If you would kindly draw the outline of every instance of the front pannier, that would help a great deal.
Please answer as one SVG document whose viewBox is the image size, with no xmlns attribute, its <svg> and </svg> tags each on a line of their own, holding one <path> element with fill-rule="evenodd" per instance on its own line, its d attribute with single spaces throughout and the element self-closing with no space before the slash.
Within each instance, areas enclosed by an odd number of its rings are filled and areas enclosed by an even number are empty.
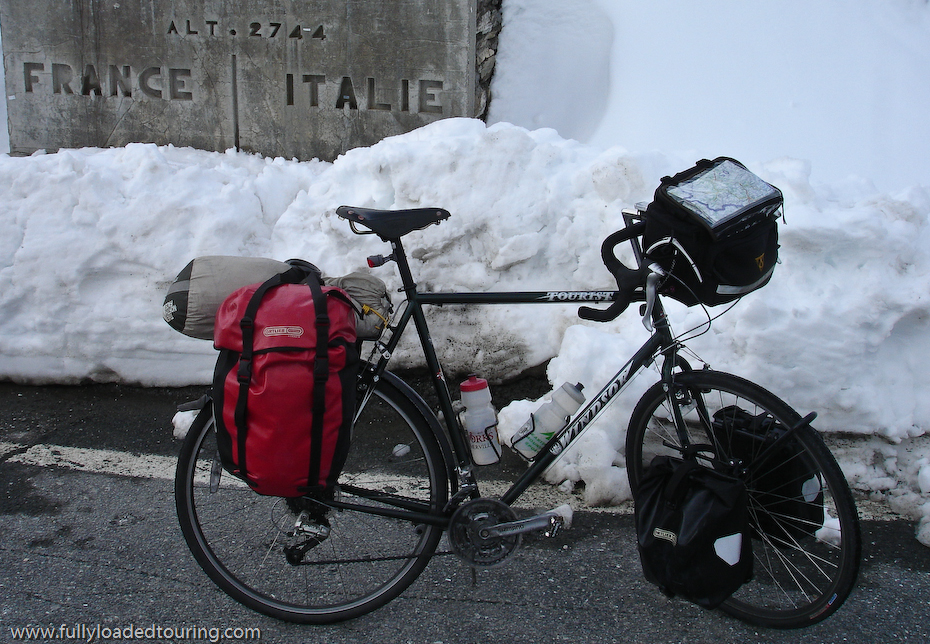
<svg viewBox="0 0 930 644">
<path fill-rule="evenodd" d="M 729 302 L 762 287 L 770 280 L 778 258 L 777 218 L 781 214 L 783 203 L 782 192 L 748 171 L 740 162 L 721 156 L 713 161 L 702 160 L 689 170 L 663 179 L 644 215 L 643 251 L 646 258 L 662 267 L 669 274 L 659 291 L 689 306 L 700 304 L 712 306 Z"/>
<path fill-rule="evenodd" d="M 679 596 L 707 608 L 715 608 L 752 577 L 753 560 L 748 522 L 749 513 L 747 491 L 742 481 L 701 466 L 692 456 L 684 460 L 665 456 L 656 456 L 646 470 L 634 495 L 635 522 L 642 568 L 647 580 L 657 585 L 668 596 Z"/>
<path fill-rule="evenodd" d="M 753 520 L 757 537 L 781 547 L 794 547 L 802 540 L 814 536 L 824 525 L 825 518 L 823 485 L 818 468 L 795 437 L 790 436 L 760 462 L 760 456 L 768 451 L 774 442 L 787 432 L 786 428 L 765 412 L 756 416 L 736 406 L 727 406 L 714 413 L 711 426 L 714 438 L 728 458 L 737 459 L 749 470 L 747 484 L 752 491 L 754 505 Z"/>
<path fill-rule="evenodd" d="M 217 312 L 214 345 L 220 352 L 214 377 L 213 397 L 219 454 L 224 467 L 260 494 L 294 498 L 311 493 L 325 493 L 333 488 L 347 456 L 355 407 L 355 385 L 358 368 L 354 311 L 347 295 L 339 288 L 321 286 L 320 275 L 297 266 L 262 283 L 241 288 L 228 297 Z"/>
</svg>

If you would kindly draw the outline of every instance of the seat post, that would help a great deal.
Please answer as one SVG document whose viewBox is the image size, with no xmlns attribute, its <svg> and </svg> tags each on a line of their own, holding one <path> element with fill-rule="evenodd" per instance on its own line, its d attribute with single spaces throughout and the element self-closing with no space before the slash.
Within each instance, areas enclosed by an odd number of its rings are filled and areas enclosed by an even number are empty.
<svg viewBox="0 0 930 644">
<path fill-rule="evenodd" d="M 470 476 L 472 471 L 471 453 L 453 408 L 451 396 L 431 336 L 422 306 L 419 300 L 414 279 L 400 239 L 389 239 L 392 246 L 394 259 L 403 284 L 403 290 L 407 296 L 408 306 L 412 307 L 412 318 L 419 337 L 422 349 L 439 403 L 439 409 L 449 431 L 449 437 L 454 447 L 458 467 L 464 476 Z"/>
<path fill-rule="evenodd" d="M 403 286 L 403 290 L 411 301 L 415 299 L 416 291 L 416 285 L 404 250 L 400 238 L 389 240 L 392 246 L 394 260 L 397 265 Z"/>
</svg>

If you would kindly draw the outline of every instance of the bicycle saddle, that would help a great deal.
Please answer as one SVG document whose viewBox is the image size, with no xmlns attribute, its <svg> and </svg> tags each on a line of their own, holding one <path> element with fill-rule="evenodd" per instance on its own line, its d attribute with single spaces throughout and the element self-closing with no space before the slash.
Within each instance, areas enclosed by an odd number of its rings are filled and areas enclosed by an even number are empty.
<svg viewBox="0 0 930 644">
<path fill-rule="evenodd" d="M 438 224 L 451 216 L 449 212 L 440 208 L 427 208 L 396 210 L 381 210 L 366 208 L 346 206 L 341 206 L 336 211 L 337 215 L 349 221 L 354 231 L 359 234 L 371 234 L 358 231 L 355 227 L 355 223 L 364 226 L 384 240 L 398 239 L 412 231 L 421 229 L 434 224 Z"/>
</svg>

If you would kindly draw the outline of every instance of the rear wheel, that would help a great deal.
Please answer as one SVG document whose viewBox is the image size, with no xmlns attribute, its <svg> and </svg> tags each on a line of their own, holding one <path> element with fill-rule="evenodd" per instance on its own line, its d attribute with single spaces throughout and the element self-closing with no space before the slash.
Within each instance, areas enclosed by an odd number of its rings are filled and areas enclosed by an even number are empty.
<svg viewBox="0 0 930 644">
<path fill-rule="evenodd" d="M 804 627 L 827 618 L 845 601 L 856 582 L 861 552 L 860 530 L 854 500 L 840 468 L 815 430 L 804 426 L 791 437 L 787 446 L 777 447 L 773 456 L 742 473 L 748 489 L 754 559 L 753 578 L 720 606 L 722 610 L 749 623 L 776 628 Z M 716 459 L 699 461 L 708 467 L 721 469 L 720 461 L 749 465 L 776 437 L 801 420 L 800 415 L 762 387 L 731 375 L 704 370 L 675 375 L 676 389 L 669 394 L 659 382 L 644 394 L 632 414 L 626 445 L 627 465 L 631 487 L 634 491 L 655 455 L 680 456 L 681 439 L 675 427 L 673 405 L 680 411 L 689 443 L 713 445 Z"/>
<path fill-rule="evenodd" d="M 189 434 L 181 450 L 175 482 L 176 505 L 182 532 L 199 565 L 222 590 L 248 607 L 280 619 L 306 623 L 332 623 L 370 612 L 396 597 L 417 578 L 435 551 L 443 529 L 410 519 L 386 517 L 351 509 L 331 510 L 324 501 L 307 498 L 288 499 L 258 495 L 237 478 L 224 471 L 219 463 L 213 419 Z M 443 456 L 429 422 L 393 376 L 382 379 L 354 425 L 351 449 L 334 498 L 340 502 L 393 510 L 400 508 L 438 515 L 446 503 L 448 492 Z"/>
</svg>

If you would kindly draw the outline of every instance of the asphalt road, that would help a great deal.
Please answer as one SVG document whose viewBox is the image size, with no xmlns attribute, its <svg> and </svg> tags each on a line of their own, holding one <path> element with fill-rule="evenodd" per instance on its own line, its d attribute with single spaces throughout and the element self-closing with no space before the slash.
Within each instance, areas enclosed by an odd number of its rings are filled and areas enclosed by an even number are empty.
<svg viewBox="0 0 930 644">
<path fill-rule="evenodd" d="M 422 577 L 398 599 L 377 612 L 340 625 L 321 627 L 286 624 L 255 613 L 230 600 L 205 577 L 186 548 L 175 519 L 170 468 L 179 446 L 171 437 L 170 420 L 176 404 L 199 395 L 203 390 L 138 389 L 118 386 L 36 387 L 1 384 L 0 397 L 0 641 L 14 641 L 14 630 L 30 626 L 52 628 L 52 638 L 33 637 L 32 641 L 86 641 L 97 626 L 132 636 L 134 641 L 199 641 L 147 638 L 157 629 L 204 628 L 202 640 L 246 641 L 246 629 L 259 629 L 262 642 L 338 643 L 342 642 L 443 644 L 555 642 L 930 642 L 930 550 L 915 541 L 913 522 L 889 518 L 863 521 L 863 560 L 857 589 L 840 611 L 825 622 L 801 631 L 778 632 L 747 626 L 724 615 L 665 597 L 641 577 L 631 514 L 576 510 L 573 526 L 551 540 L 528 535 L 520 552 L 507 565 L 475 574 L 453 556 L 435 557 Z M 541 395 L 531 381 L 495 395 Z"/>
</svg>

